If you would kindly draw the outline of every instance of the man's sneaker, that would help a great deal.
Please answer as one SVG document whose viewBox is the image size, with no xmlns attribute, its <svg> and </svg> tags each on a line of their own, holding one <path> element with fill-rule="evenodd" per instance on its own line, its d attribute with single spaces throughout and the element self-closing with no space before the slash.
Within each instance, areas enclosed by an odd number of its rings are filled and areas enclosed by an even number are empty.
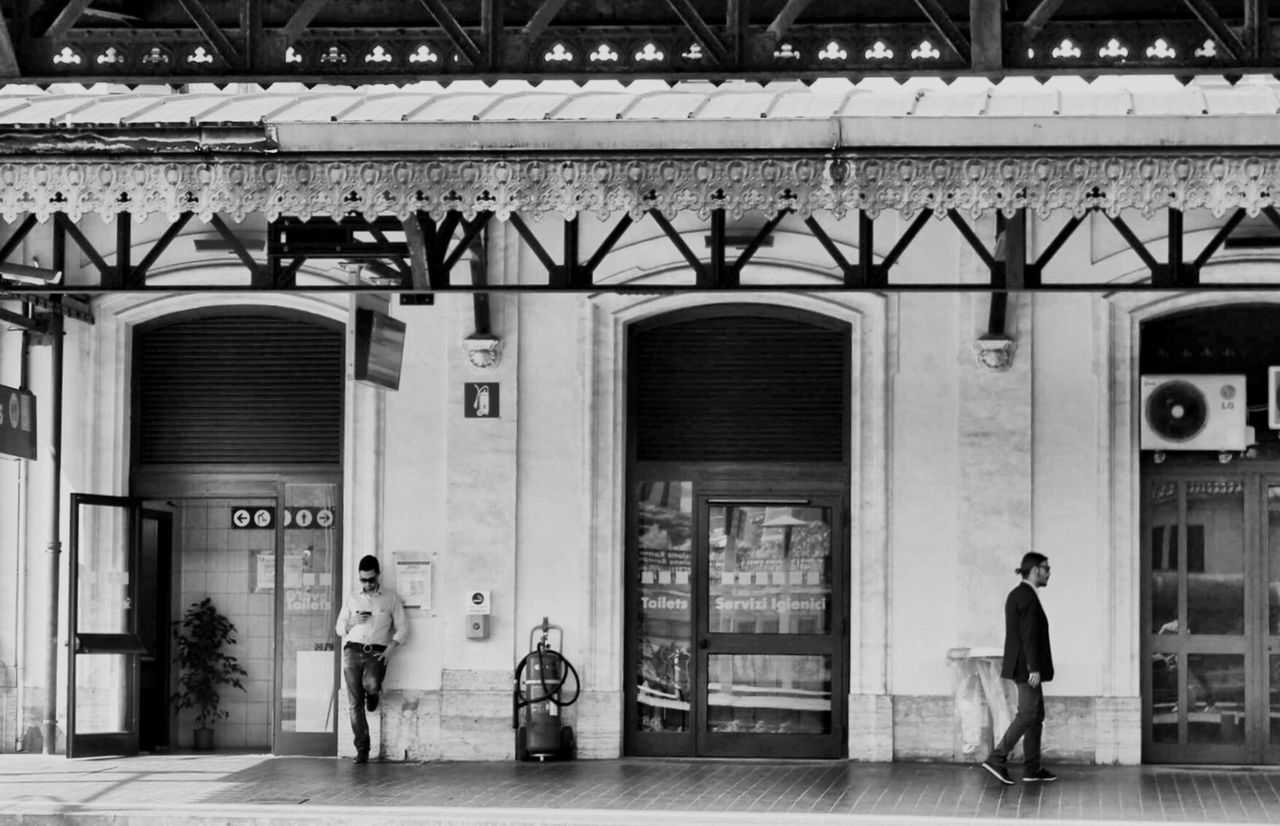
<svg viewBox="0 0 1280 826">
<path fill-rule="evenodd" d="M 1057 780 L 1057 775 L 1046 769 L 1042 768 L 1031 773 L 1027 774 L 1022 778 L 1023 782 L 1029 783 L 1036 782 L 1051 782 Z"/>
<path fill-rule="evenodd" d="M 1003 784 L 1008 785 L 1013 785 L 1013 781 L 1010 777 L 1006 768 L 987 761 L 981 762 L 981 767 L 988 772 Z"/>
<path fill-rule="evenodd" d="M 369 751 L 365 749 L 357 750 L 357 753 L 354 759 L 354 763 L 359 764 L 364 764 L 368 762 Z"/>
<path fill-rule="evenodd" d="M 375 693 L 367 693 L 365 699 L 366 710 L 370 712 L 376 711 L 379 703 L 379 695 Z"/>
</svg>

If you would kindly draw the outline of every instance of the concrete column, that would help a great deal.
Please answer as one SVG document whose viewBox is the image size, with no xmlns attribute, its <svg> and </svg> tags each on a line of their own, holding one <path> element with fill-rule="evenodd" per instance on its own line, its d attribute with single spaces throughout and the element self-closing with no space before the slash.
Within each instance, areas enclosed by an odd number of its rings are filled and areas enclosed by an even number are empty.
<svg viewBox="0 0 1280 826">
<path fill-rule="evenodd" d="M 987 366 L 979 357 L 977 341 L 986 334 L 990 294 L 973 293 L 960 303 L 965 318 L 957 348 L 959 371 L 957 438 L 958 446 L 958 503 L 959 525 L 956 547 L 958 578 L 958 622 L 954 632 L 956 645 L 1001 646 L 1004 632 L 1002 608 L 1006 593 L 1018 582 L 1013 570 L 1032 543 L 1032 410 L 1030 297 L 1011 296 L 1007 307 L 1006 334 L 1015 341 L 1011 364 L 1000 369 Z M 976 284 L 990 279 L 985 266 L 971 249 L 963 248 L 960 259 L 961 281 Z"/>
</svg>

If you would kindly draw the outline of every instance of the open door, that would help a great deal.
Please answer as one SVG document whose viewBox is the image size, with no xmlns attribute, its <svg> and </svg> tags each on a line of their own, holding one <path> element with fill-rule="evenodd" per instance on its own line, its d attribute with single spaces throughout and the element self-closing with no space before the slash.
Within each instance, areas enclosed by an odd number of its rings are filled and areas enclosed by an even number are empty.
<svg viewBox="0 0 1280 826">
<path fill-rule="evenodd" d="M 142 502 L 137 499 L 86 494 L 71 494 L 68 626 L 69 630 L 67 726 L 67 756 L 134 755 L 139 751 L 139 666 L 144 647 L 137 628 L 137 573 L 142 531 Z"/>
</svg>

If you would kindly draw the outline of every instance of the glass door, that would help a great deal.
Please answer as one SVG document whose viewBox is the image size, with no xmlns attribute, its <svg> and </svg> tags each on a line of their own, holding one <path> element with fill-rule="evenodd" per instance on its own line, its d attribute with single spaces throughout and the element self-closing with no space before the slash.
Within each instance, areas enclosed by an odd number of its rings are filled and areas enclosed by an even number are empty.
<svg viewBox="0 0 1280 826">
<path fill-rule="evenodd" d="M 696 753 L 709 756 L 837 758 L 845 749 L 843 676 L 846 658 L 846 617 L 840 602 L 845 574 L 842 555 L 835 552 L 837 538 L 842 536 L 838 498 L 728 497 L 711 494 L 699 498 L 697 644 L 695 672 L 698 676 Z"/>
<path fill-rule="evenodd" d="M 84 494 L 71 494 L 68 600 L 69 636 L 67 726 L 67 757 L 137 754 L 139 749 L 139 661 L 145 649 L 137 628 L 137 573 L 142 522 L 141 502 L 135 499 Z"/>
<path fill-rule="evenodd" d="M 1144 759 L 1155 762 L 1234 763 L 1257 762 L 1261 750 L 1260 613 L 1261 582 L 1256 509 L 1259 493 L 1257 475 L 1158 477 L 1147 480 L 1143 525 L 1145 664 L 1142 675 L 1144 703 Z"/>
<path fill-rule="evenodd" d="M 276 701 L 274 749 L 276 754 L 332 755 L 337 753 L 337 697 L 339 664 L 334 625 L 337 608 L 335 595 L 340 593 L 339 557 L 341 530 L 339 522 L 340 492 L 335 482 L 290 482 L 282 485 L 283 513 L 278 524 L 282 541 L 278 543 L 275 569 L 276 617 Z"/>
<path fill-rule="evenodd" d="M 1262 732 L 1265 743 L 1263 762 L 1270 764 L 1280 764 L 1280 478 L 1271 477 L 1265 480 L 1264 517 L 1262 521 L 1265 532 L 1263 547 L 1263 563 L 1266 571 L 1260 580 L 1265 583 L 1265 597 L 1259 601 L 1262 614 L 1260 618 L 1263 666 L 1260 670 L 1260 696 L 1266 698 L 1262 710 Z"/>
</svg>

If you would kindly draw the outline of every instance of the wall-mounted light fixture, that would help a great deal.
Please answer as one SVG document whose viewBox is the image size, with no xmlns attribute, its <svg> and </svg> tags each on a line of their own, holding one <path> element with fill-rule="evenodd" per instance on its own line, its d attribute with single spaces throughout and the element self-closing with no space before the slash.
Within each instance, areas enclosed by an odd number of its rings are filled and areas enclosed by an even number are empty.
<svg viewBox="0 0 1280 826">
<path fill-rule="evenodd" d="M 58 283 L 62 278 L 63 272 L 40 267 L 6 262 L 0 262 L 0 280 L 29 284 L 44 285 Z"/>
</svg>

